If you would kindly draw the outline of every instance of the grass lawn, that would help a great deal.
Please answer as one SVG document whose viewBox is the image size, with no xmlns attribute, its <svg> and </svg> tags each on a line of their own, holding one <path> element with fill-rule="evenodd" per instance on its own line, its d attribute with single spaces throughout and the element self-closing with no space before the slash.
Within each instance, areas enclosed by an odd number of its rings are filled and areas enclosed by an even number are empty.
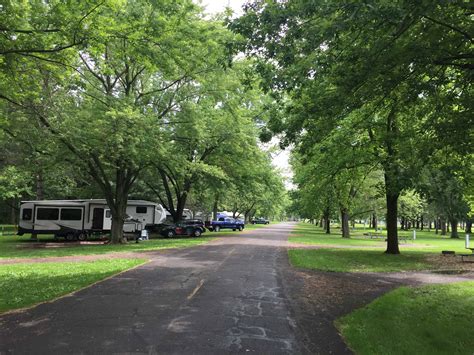
<svg viewBox="0 0 474 355">
<path fill-rule="evenodd" d="M 328 235 L 320 228 L 307 223 L 299 223 L 294 229 L 290 238 L 291 242 L 314 245 L 336 245 L 334 246 L 347 245 L 369 247 L 376 247 L 385 248 L 386 246 L 384 239 L 371 239 L 367 236 L 363 233 L 374 233 L 374 230 L 365 229 L 361 227 L 351 230 L 351 239 L 343 239 L 338 228 L 332 228 L 332 234 Z M 438 253 L 442 250 L 453 250 L 459 253 L 466 253 L 464 242 L 464 233 L 460 233 L 460 239 L 453 239 L 448 236 L 444 236 L 436 235 L 434 231 L 416 231 L 416 240 L 411 240 L 413 233 L 412 231 L 399 231 L 399 236 L 405 236 L 410 238 L 406 242 L 401 240 L 400 251 L 414 250 L 412 251 L 421 250 L 430 253 Z M 378 233 L 386 236 L 386 230 Z"/>
<path fill-rule="evenodd" d="M 43 257 L 65 256 L 78 255 L 103 254 L 113 252 L 124 252 L 147 251 L 171 248 L 178 248 L 194 246 L 206 243 L 214 239 L 210 237 L 221 235 L 216 233 L 216 234 L 207 233 L 203 236 L 198 238 L 188 237 L 165 239 L 166 238 L 154 239 L 138 243 L 130 242 L 128 244 L 112 245 L 76 245 L 67 243 L 61 244 L 64 247 L 56 248 L 31 248 L 30 235 L 20 236 L 8 236 L 0 237 L 0 258 L 20 258 Z M 39 241 L 54 241 L 53 236 L 39 236 Z"/>
<path fill-rule="evenodd" d="M 350 239 L 343 239 L 335 228 L 333 230 L 334 234 L 326 235 L 322 229 L 306 223 L 299 223 L 293 231 L 290 241 L 310 245 L 324 245 L 325 249 L 295 249 L 289 250 L 289 255 L 292 265 L 303 268 L 342 272 L 385 272 L 404 271 L 427 270 L 440 268 L 440 264 L 435 264 L 432 257 L 444 250 L 453 250 L 457 253 L 466 253 L 464 242 L 464 235 L 459 239 L 453 239 L 437 235 L 433 232 L 423 231 L 417 231 L 417 240 L 402 241 L 400 247 L 401 255 L 388 255 L 383 253 L 386 247 L 386 241 L 382 239 L 372 239 L 362 234 L 375 231 L 366 230 L 362 228 L 354 230 Z M 413 232 L 399 231 L 400 235 L 409 235 Z M 449 267 L 457 268 L 457 263 Z M 349 246 L 349 248 L 339 248 L 342 246 Z"/>
<path fill-rule="evenodd" d="M 11 235 L 15 235 L 17 231 L 16 228 L 16 226 L 12 225 L 0 225 L 0 237 L 3 236 Z"/>
<path fill-rule="evenodd" d="M 464 282 L 447 285 L 433 285 L 416 288 L 403 287 L 393 291 L 379 298 L 367 306 L 337 320 L 336 325 L 351 349 L 358 354 L 473 354 L 474 344 L 474 331 L 473 327 L 474 311 L 474 282 Z"/>
<path fill-rule="evenodd" d="M 226 229 L 217 233 L 208 231 L 198 238 L 186 237 L 177 237 L 170 239 L 164 238 L 152 239 L 138 243 L 131 242 L 125 245 L 82 245 L 78 246 L 73 244 L 64 243 L 64 247 L 58 248 L 32 248 L 28 246 L 32 245 L 29 235 L 20 236 L 12 235 L 6 235 L 0 236 L 0 258 L 20 258 L 43 257 L 68 256 L 78 255 L 103 254 L 113 252 L 119 252 L 150 251 L 164 249 L 190 247 L 203 244 L 212 241 L 216 237 L 220 237 L 228 235 L 235 235 L 241 232 Z M 253 230 L 268 226 L 269 225 L 251 224 L 247 224 L 244 230 Z M 54 241 L 53 236 L 49 235 L 40 235 L 39 240 L 43 242 Z"/>
<path fill-rule="evenodd" d="M 109 259 L 90 262 L 44 263 L 17 264 L 7 265 L 0 265 L 0 313 L 10 310 L 26 307 L 64 295 L 112 275 L 122 271 L 144 263 L 145 259 Z"/>
<path fill-rule="evenodd" d="M 394 255 L 384 254 L 382 250 L 338 249 L 290 249 L 289 252 L 290 261 L 293 266 L 302 268 L 341 272 L 389 272 L 402 271 L 425 270 L 436 268 L 436 266 L 429 262 L 423 253 L 415 252 L 405 252 L 400 255 Z"/>
</svg>

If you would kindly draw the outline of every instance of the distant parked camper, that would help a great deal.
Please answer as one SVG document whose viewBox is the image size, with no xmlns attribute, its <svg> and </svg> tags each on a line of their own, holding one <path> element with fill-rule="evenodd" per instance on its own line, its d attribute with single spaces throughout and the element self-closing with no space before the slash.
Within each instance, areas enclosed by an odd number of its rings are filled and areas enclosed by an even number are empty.
<svg viewBox="0 0 474 355">
<path fill-rule="evenodd" d="M 57 237 L 64 237 L 68 240 L 85 240 L 93 233 L 111 231 L 112 218 L 111 213 L 106 201 L 102 199 L 93 199 L 89 200 L 59 200 L 25 201 L 20 204 L 20 221 L 18 234 L 30 233 L 35 235 L 42 234 L 53 234 Z M 162 223 L 166 217 L 166 213 L 162 206 L 153 202 L 138 200 L 129 200 L 127 204 L 126 213 L 128 217 L 124 224 L 124 233 L 135 233 L 145 228 L 151 228 Z"/>
<path fill-rule="evenodd" d="M 193 219 L 193 215 L 190 209 L 184 209 L 182 215 L 182 219 L 184 220 L 188 220 Z M 169 223 L 173 223 L 173 218 L 171 214 L 168 210 L 165 210 L 166 214 L 166 222 Z"/>
</svg>

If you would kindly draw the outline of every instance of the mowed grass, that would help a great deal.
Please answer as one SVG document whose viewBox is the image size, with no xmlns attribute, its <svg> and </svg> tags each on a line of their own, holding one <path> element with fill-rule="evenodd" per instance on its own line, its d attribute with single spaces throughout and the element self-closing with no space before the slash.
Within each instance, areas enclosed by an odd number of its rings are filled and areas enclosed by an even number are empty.
<svg viewBox="0 0 474 355">
<path fill-rule="evenodd" d="M 301 268 L 340 272 L 389 272 L 404 271 L 427 270 L 436 268 L 436 266 L 428 261 L 423 253 L 411 252 L 407 252 L 397 255 L 384 254 L 381 250 L 336 249 L 335 249 L 289 249 L 289 255 L 290 261 L 293 266 Z"/>
<path fill-rule="evenodd" d="M 367 306 L 337 320 L 336 325 L 349 346 L 357 354 L 461 354 L 472 355 L 474 350 L 474 332 L 473 328 L 474 310 L 474 282 L 465 282 L 447 285 L 433 285 L 416 288 L 403 287 L 393 291 L 379 298 Z"/>
<path fill-rule="evenodd" d="M 361 227 L 351 230 L 351 239 L 342 238 L 340 232 L 339 228 L 335 227 L 332 228 L 331 234 L 327 234 L 320 228 L 308 223 L 299 223 L 294 229 L 290 238 L 291 242 L 313 245 L 344 246 L 345 245 L 366 247 L 383 248 L 387 247 L 384 238 L 376 239 L 372 239 L 368 236 L 364 236 L 364 233 L 370 233 L 375 234 L 375 231 Z M 421 250 L 432 253 L 438 253 L 444 250 L 452 250 L 458 253 L 465 253 L 465 233 L 459 232 L 460 239 L 453 239 L 447 236 L 436 235 L 434 231 L 416 231 L 416 240 L 412 240 L 413 235 L 413 231 L 398 231 L 399 236 L 408 237 L 400 240 L 400 251 L 409 250 Z M 386 231 L 377 232 L 378 235 L 386 236 Z"/>
<path fill-rule="evenodd" d="M 342 238 L 337 229 L 333 228 L 333 234 L 325 234 L 322 229 L 306 223 L 299 223 L 293 231 L 290 241 L 310 245 L 318 245 L 325 249 L 293 249 L 289 251 L 290 262 L 296 267 L 341 272 L 385 272 L 431 270 L 443 267 L 438 263 L 434 263 L 432 256 L 439 253 L 443 250 L 452 250 L 458 253 L 471 253 L 465 249 L 464 239 L 453 239 L 437 235 L 433 232 L 417 232 L 416 240 L 401 240 L 400 245 L 401 255 L 390 255 L 384 253 L 387 242 L 383 239 L 371 239 L 363 233 L 374 233 L 374 231 L 359 229 L 354 230 L 350 239 Z M 399 231 L 400 235 L 407 235 L 413 232 Z"/>
<path fill-rule="evenodd" d="M 41 263 L 0 265 L 0 313 L 10 310 L 31 306 L 38 303 L 50 300 L 69 293 L 103 279 L 117 273 L 144 263 L 145 259 L 109 259 L 90 262 Z"/>
<path fill-rule="evenodd" d="M 52 257 L 82 255 L 104 254 L 114 252 L 132 252 L 149 251 L 173 248 L 181 248 L 194 246 L 206 243 L 214 239 L 213 237 L 220 235 L 207 233 L 203 236 L 198 238 L 190 237 L 152 239 L 138 243 L 132 241 L 126 244 L 122 244 L 114 245 L 110 244 L 86 245 L 79 245 L 65 242 L 52 244 L 60 247 L 50 247 L 36 248 L 31 240 L 29 235 L 21 236 L 8 236 L 0 237 L 0 258 L 23 258 L 46 257 Z M 44 242 L 54 242 L 53 236 L 39 236 L 39 241 Z"/>
<path fill-rule="evenodd" d="M 128 244 L 114 245 L 77 245 L 69 243 L 60 243 L 60 247 L 50 248 L 33 248 L 33 244 L 29 234 L 24 236 L 8 235 L 0 236 L 0 258 L 22 258 L 53 257 L 83 255 L 105 254 L 115 252 L 132 252 L 149 251 L 174 248 L 183 248 L 195 246 L 207 243 L 218 237 L 223 237 L 233 235 L 237 235 L 242 232 L 225 229 L 217 233 L 208 231 L 198 238 L 185 236 L 168 239 L 162 237 L 136 243 L 132 240 Z M 244 230 L 256 230 L 270 225 L 255 224 L 257 225 L 246 224 Z M 51 235 L 39 235 L 39 242 L 56 242 Z"/>
</svg>

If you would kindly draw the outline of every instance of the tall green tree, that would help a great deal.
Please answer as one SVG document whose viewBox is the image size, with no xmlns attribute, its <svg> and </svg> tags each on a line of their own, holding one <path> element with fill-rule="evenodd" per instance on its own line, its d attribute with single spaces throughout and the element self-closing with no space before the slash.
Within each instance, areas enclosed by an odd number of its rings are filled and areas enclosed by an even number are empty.
<svg viewBox="0 0 474 355">
<path fill-rule="evenodd" d="M 49 138 L 59 143 L 65 151 L 65 156 L 82 171 L 90 176 L 100 188 L 112 212 L 112 243 L 121 242 L 126 205 L 129 192 L 144 168 L 155 160 L 162 158 L 162 126 L 168 123 L 180 106 L 178 93 L 183 83 L 205 68 L 208 56 L 218 44 L 214 39 L 215 26 L 201 19 L 198 7 L 186 0 L 176 2 L 136 0 L 127 2 L 109 1 L 95 9 L 94 16 L 86 17 L 81 22 L 90 35 L 85 45 L 79 50 L 69 50 L 61 63 L 50 58 L 46 60 L 33 58 L 31 66 L 35 69 L 10 104 L 38 122 Z"/>
<path fill-rule="evenodd" d="M 270 1 L 249 3 L 245 8 L 245 14 L 231 23 L 230 27 L 245 37 L 242 48 L 260 59 L 257 67 L 265 81 L 265 87 L 277 94 L 286 92 L 291 99 L 288 118 L 269 124 L 275 131 L 285 132 L 288 141 L 308 140 L 314 141 L 337 129 L 341 122 L 354 118 L 354 112 L 360 118 L 359 122 L 353 121 L 356 135 L 365 135 L 365 145 L 384 174 L 387 216 L 387 253 L 398 254 L 397 216 L 398 199 L 403 190 L 410 187 L 420 165 L 436 146 L 429 143 L 433 136 L 440 133 L 439 122 L 451 122 L 452 134 L 466 142 L 466 132 L 457 128 L 470 122 L 469 89 L 472 67 L 472 23 L 470 19 L 470 8 L 464 1 L 378 2 L 333 1 L 317 2 L 292 0 L 284 2 Z M 444 101 L 444 105 L 433 105 L 441 96 Z"/>
</svg>

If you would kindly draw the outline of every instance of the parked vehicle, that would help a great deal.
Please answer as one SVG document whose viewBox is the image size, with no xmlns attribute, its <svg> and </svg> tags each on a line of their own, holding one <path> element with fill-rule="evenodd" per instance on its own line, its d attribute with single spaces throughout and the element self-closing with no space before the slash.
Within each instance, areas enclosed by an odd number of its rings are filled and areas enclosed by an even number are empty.
<svg viewBox="0 0 474 355">
<path fill-rule="evenodd" d="M 250 222 L 253 224 L 268 224 L 270 223 L 267 219 L 263 218 L 255 218 Z"/>
<path fill-rule="evenodd" d="M 243 220 L 236 219 L 229 217 L 219 217 L 217 221 L 214 221 L 206 222 L 206 227 L 211 231 L 219 232 L 222 229 L 231 229 L 235 231 L 237 230 L 241 231 L 245 228 L 245 224 Z"/>
<path fill-rule="evenodd" d="M 18 235 L 29 233 L 34 235 L 45 234 L 53 234 L 57 237 L 63 237 L 69 240 L 86 240 L 91 234 L 107 232 L 111 230 L 112 219 L 111 212 L 105 199 L 92 199 L 90 200 L 57 200 L 23 201 L 20 207 L 20 219 Z M 166 217 L 165 211 L 162 206 L 153 202 L 140 200 L 129 200 L 127 204 L 126 213 L 128 217 L 124 223 L 124 233 L 136 233 L 145 228 L 150 229 L 156 225 L 162 224 Z"/>
<path fill-rule="evenodd" d="M 188 236 L 199 237 L 205 232 L 205 228 L 204 223 L 200 220 L 185 220 L 185 221 L 175 224 L 168 225 L 162 228 L 161 233 L 164 236 L 170 238 L 176 236 Z"/>
</svg>

